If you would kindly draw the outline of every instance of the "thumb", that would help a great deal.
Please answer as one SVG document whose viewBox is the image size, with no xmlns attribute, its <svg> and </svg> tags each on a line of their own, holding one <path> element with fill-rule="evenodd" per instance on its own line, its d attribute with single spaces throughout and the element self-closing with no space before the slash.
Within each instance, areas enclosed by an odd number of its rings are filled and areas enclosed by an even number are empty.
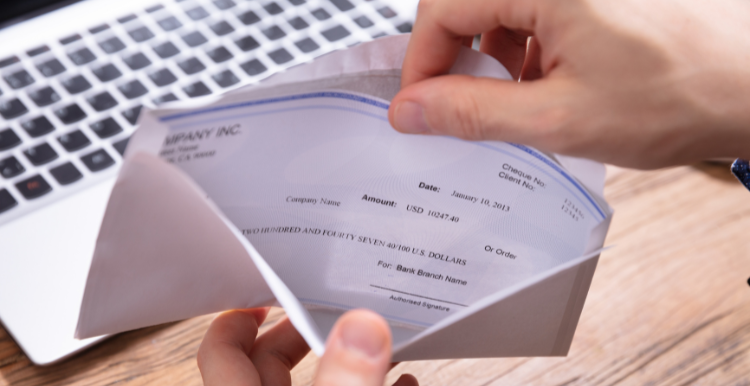
<svg viewBox="0 0 750 386">
<path fill-rule="evenodd" d="M 389 327 L 383 318 L 373 312 L 364 310 L 356 310 L 345 313 L 338 321 L 332 330 L 329 336 L 325 353 L 321 359 L 314 384 L 318 386 L 382 386 L 389 367 L 391 356 L 391 336 Z"/>
<path fill-rule="evenodd" d="M 469 140 L 497 140 L 522 143 L 543 148 L 548 143 L 554 146 L 555 135 L 568 117 L 568 110 L 565 106 L 566 86 L 562 81 L 545 79 L 531 82 L 522 82 L 457 75 L 447 75 L 420 81 L 401 90 L 392 101 L 389 112 L 389 120 L 394 128 L 403 133 L 448 135 Z"/>
</svg>

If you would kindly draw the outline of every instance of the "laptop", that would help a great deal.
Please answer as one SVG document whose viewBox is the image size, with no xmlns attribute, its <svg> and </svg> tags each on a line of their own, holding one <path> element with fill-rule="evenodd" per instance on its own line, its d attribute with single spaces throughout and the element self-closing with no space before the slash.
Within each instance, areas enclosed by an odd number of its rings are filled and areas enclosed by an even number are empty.
<svg viewBox="0 0 750 386">
<path fill-rule="evenodd" d="M 141 108 L 179 100 L 192 100 L 257 82 L 270 75 L 329 52 L 386 35 L 410 32 L 416 12 L 416 0 L 138 0 L 118 1 L 0 0 L 0 193 L 0 321 L 35 365 L 54 363 L 104 338 L 77 341 L 73 336 L 99 225 L 129 138 L 133 132 Z"/>
</svg>

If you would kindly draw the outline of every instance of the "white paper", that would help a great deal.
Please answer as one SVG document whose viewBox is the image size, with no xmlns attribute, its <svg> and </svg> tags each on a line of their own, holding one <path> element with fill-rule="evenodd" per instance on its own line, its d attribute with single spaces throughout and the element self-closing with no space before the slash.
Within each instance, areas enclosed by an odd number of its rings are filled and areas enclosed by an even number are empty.
<svg viewBox="0 0 750 386">
<path fill-rule="evenodd" d="M 446 137 L 411 136 L 396 133 L 387 122 L 388 101 L 397 91 L 406 37 L 383 39 L 334 54 L 271 79 L 265 86 L 236 91 L 204 107 L 146 112 L 127 152 L 127 160 L 110 203 L 88 282 L 78 330 L 79 337 L 121 331 L 228 308 L 264 305 L 275 297 L 314 350 L 321 354 L 326 335 L 340 313 L 359 307 L 371 308 L 390 320 L 399 360 L 435 358 L 566 354 L 612 213 L 598 190 L 603 180 L 598 164 L 541 153 L 528 147 L 498 142 L 468 142 Z M 510 78 L 499 62 L 466 49 L 452 72 Z M 496 335 L 493 325 L 509 317 L 525 326 Z M 471 325 L 471 339 L 444 333 Z M 221 275 L 231 270 L 238 280 L 217 284 Z M 180 299 L 170 311 L 159 309 L 168 300 Z M 203 307 L 184 300 L 195 297 L 207 299 Z M 160 298 L 146 295 L 175 285 Z M 123 301 L 131 317 L 121 321 Z M 456 348 L 469 340 L 475 347 Z M 213 262 L 212 249 L 223 254 Z M 138 282 L 142 289 L 127 289 Z"/>
<path fill-rule="evenodd" d="M 607 217 L 591 195 L 573 177 L 548 158 L 530 148 L 498 142 L 468 142 L 445 137 L 403 135 L 392 130 L 387 119 L 388 102 L 367 95 L 331 90 L 210 107 L 161 117 L 160 121 L 169 127 L 160 155 L 190 176 L 252 244 L 303 304 L 346 310 L 357 307 L 371 308 L 391 320 L 425 328 L 481 299 L 583 255 L 592 229 Z"/>
</svg>

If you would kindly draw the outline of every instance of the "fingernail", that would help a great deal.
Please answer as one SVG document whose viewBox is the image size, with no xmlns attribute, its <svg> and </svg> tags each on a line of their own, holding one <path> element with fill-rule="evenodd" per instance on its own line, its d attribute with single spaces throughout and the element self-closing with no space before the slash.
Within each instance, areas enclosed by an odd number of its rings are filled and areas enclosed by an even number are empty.
<svg viewBox="0 0 750 386">
<path fill-rule="evenodd" d="M 344 321 L 341 327 L 341 341 L 344 347 L 352 351 L 358 352 L 370 358 L 379 358 L 386 345 L 386 338 L 382 333 L 380 327 L 367 320 L 354 320 L 350 319 Z"/>
<path fill-rule="evenodd" d="M 395 114 L 395 124 L 397 129 L 402 132 L 417 134 L 430 132 L 431 130 L 424 117 L 424 110 L 421 105 L 411 101 L 406 101 L 401 103 L 396 107 Z"/>
</svg>

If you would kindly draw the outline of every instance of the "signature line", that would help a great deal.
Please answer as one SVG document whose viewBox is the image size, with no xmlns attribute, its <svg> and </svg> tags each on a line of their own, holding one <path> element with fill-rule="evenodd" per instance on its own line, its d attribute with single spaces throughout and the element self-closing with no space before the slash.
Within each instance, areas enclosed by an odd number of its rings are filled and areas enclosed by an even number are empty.
<svg viewBox="0 0 750 386">
<path fill-rule="evenodd" d="M 434 298 L 432 298 L 424 296 L 406 292 L 393 289 L 370 284 L 371 287 L 394 292 L 408 295 L 421 298 L 432 300 L 445 303 L 464 307 L 469 307 L 466 305 L 452 302 Z"/>
</svg>

